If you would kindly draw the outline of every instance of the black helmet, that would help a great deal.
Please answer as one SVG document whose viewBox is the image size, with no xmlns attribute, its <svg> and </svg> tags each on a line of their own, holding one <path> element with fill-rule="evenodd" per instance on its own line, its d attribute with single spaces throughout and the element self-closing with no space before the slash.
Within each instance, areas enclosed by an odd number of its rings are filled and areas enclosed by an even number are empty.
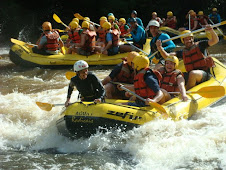
<svg viewBox="0 0 226 170">
<path fill-rule="evenodd" d="M 137 13 L 134 9 L 131 13 L 137 15 Z"/>
<path fill-rule="evenodd" d="M 136 22 L 138 21 L 134 18 L 130 18 L 129 22 L 131 23 L 132 22 Z"/>
</svg>

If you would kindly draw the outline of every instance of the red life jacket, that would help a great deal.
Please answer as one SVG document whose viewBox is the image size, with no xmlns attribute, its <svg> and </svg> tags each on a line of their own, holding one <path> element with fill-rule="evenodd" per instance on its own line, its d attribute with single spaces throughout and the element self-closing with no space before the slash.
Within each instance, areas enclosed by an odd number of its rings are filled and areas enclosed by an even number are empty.
<svg viewBox="0 0 226 170">
<path fill-rule="evenodd" d="M 207 71 L 209 67 L 210 68 L 215 66 L 214 63 L 213 59 L 210 57 L 205 57 L 203 53 L 201 51 L 198 46 L 198 43 L 196 43 L 189 49 L 183 49 L 183 59 L 186 70 L 188 72 L 192 70 L 202 70 Z"/>
<path fill-rule="evenodd" d="M 121 25 L 120 27 L 119 25 L 119 28 L 121 32 L 121 36 L 122 36 L 128 33 L 129 32 L 125 29 L 125 25 Z"/>
<path fill-rule="evenodd" d="M 110 33 L 111 33 L 113 37 L 112 42 L 112 46 L 118 46 L 119 42 L 119 37 L 120 35 L 118 30 L 116 29 L 112 30 L 111 31 Z M 105 45 L 107 45 L 107 43 L 105 40 Z"/>
<path fill-rule="evenodd" d="M 73 42 L 74 43 L 80 43 L 81 42 L 81 38 L 79 34 L 79 30 L 74 30 L 76 31 L 70 31 L 68 32 L 69 40 L 70 38 Z"/>
<path fill-rule="evenodd" d="M 103 28 L 101 28 L 98 32 L 99 38 L 101 42 L 104 42 L 105 40 L 105 36 L 106 34 Z"/>
<path fill-rule="evenodd" d="M 45 35 L 47 39 L 47 43 L 45 45 L 45 49 L 50 51 L 54 51 L 59 50 L 60 47 L 58 39 L 59 37 L 59 35 L 57 31 L 52 31 L 52 34 L 45 33 Z"/>
<path fill-rule="evenodd" d="M 160 72 L 162 76 L 161 82 L 161 86 L 160 87 L 164 89 L 168 92 L 174 92 L 179 91 L 178 85 L 177 82 L 177 76 L 181 74 L 182 75 L 183 75 L 181 71 L 177 69 L 169 73 L 164 69 L 165 70 L 160 71 Z"/>
<path fill-rule="evenodd" d="M 94 50 L 95 42 L 96 38 L 95 40 L 96 32 L 95 31 L 91 31 L 87 29 L 88 30 L 84 30 L 82 33 L 82 34 L 86 34 L 88 37 L 88 41 L 87 39 L 83 47 L 81 48 L 84 50 L 88 52 L 92 52 Z"/>
<path fill-rule="evenodd" d="M 134 85 L 135 93 L 140 96 L 146 99 L 147 98 L 153 99 L 156 95 L 156 93 L 150 88 L 148 86 L 145 82 L 144 80 L 144 76 L 147 71 L 151 69 L 147 68 L 142 70 L 134 77 Z M 153 74 L 155 74 L 158 79 L 158 82 L 160 86 L 160 81 L 162 78 L 161 74 L 157 71 L 156 70 L 152 70 Z"/>
<path fill-rule="evenodd" d="M 176 21 L 175 23 L 174 19 L 166 19 L 166 21 L 168 21 L 166 25 L 167 26 L 171 28 L 176 29 Z"/>
<path fill-rule="evenodd" d="M 132 84 L 134 79 L 134 72 L 130 70 L 127 62 L 125 61 L 123 61 L 123 63 L 120 73 L 112 80 L 115 81 L 123 83 L 127 83 Z"/>
</svg>

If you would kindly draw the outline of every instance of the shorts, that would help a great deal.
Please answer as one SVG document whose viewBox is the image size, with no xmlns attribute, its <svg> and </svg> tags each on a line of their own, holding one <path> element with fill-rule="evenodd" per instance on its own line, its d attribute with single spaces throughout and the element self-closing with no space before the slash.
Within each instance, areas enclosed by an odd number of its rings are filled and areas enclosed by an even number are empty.
<svg viewBox="0 0 226 170">
<path fill-rule="evenodd" d="M 202 75 L 203 75 L 201 82 L 199 84 L 208 80 L 211 78 L 211 74 L 203 70 L 199 70 L 202 71 Z M 185 84 L 187 84 L 189 75 L 189 72 L 184 72 L 183 75 L 184 73 Z"/>
<path fill-rule="evenodd" d="M 78 49 L 78 54 L 86 56 L 92 55 L 93 53 L 89 51 L 86 51 L 81 48 Z"/>
<path fill-rule="evenodd" d="M 118 54 L 119 50 L 119 46 L 115 46 L 107 50 L 108 52 L 108 56 L 114 55 Z"/>
</svg>

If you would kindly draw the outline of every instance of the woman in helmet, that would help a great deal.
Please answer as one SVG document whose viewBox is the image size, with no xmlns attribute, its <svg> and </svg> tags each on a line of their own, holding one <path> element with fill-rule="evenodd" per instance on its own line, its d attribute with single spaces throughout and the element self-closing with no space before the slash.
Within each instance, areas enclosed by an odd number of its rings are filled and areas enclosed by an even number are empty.
<svg viewBox="0 0 226 170">
<path fill-rule="evenodd" d="M 161 104 L 165 102 L 165 99 L 163 93 L 160 88 L 160 82 L 161 78 L 162 78 L 160 73 L 159 72 L 155 70 L 151 70 L 149 67 L 149 62 L 150 64 L 148 57 L 141 55 L 139 55 L 134 58 L 132 62 L 132 65 L 135 72 L 134 83 L 134 88 L 129 88 L 133 91 L 135 91 L 135 93 L 145 99 L 146 99 L 146 103 L 141 100 L 137 98 L 135 102 L 136 103 L 128 103 L 129 105 L 134 106 L 143 107 L 147 105 L 149 105 L 150 102 L 157 102 L 161 103 Z"/>
<path fill-rule="evenodd" d="M 125 18 L 120 18 L 119 21 L 119 25 L 118 23 L 120 31 L 121 32 L 120 37 L 122 38 L 127 34 L 129 33 L 129 27 L 130 26 L 126 25 L 126 21 Z"/>
<path fill-rule="evenodd" d="M 165 67 L 158 70 L 161 74 L 162 75 L 161 84 L 160 88 L 161 87 L 165 97 L 166 97 L 166 101 L 172 98 L 168 92 L 180 92 L 182 96 L 183 101 L 187 101 L 188 99 L 187 94 L 186 96 L 185 81 L 183 75 L 183 73 L 179 70 L 177 69 L 179 62 L 178 58 L 175 56 L 168 56 L 165 60 Z"/>
<path fill-rule="evenodd" d="M 96 29 L 97 35 L 98 33 L 98 38 L 96 44 L 98 46 L 104 47 L 105 45 L 105 36 L 106 34 L 104 29 L 103 26 L 104 23 L 107 22 L 107 17 L 103 16 L 99 19 L 100 21 L 100 26 Z"/>
<path fill-rule="evenodd" d="M 74 65 L 74 71 L 78 74 L 74 77 L 72 77 L 70 82 L 68 90 L 67 99 L 65 103 L 65 107 L 69 105 L 71 95 L 74 88 L 75 86 L 81 95 L 83 101 L 93 101 L 99 103 L 104 101 L 105 91 L 103 86 L 99 79 L 93 74 L 90 72 L 88 72 L 88 67 L 89 67 L 87 62 L 83 60 L 78 60 Z"/>
</svg>

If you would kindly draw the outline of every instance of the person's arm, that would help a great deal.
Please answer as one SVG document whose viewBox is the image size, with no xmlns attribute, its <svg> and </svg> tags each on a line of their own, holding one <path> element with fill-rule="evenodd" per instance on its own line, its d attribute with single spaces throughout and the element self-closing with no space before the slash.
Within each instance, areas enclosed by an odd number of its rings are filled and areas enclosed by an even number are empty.
<svg viewBox="0 0 226 170">
<path fill-rule="evenodd" d="M 206 25 L 205 30 L 205 31 L 209 31 L 211 35 L 212 38 L 209 40 L 208 41 L 209 46 L 212 46 L 218 43 L 219 42 L 219 38 L 213 29 L 212 26 L 208 25 Z"/>
<path fill-rule="evenodd" d="M 166 46 L 164 47 L 163 48 L 165 51 L 169 51 L 175 48 L 176 46 L 172 40 L 169 41 L 164 43 L 163 42 L 163 46 Z M 159 38 L 161 41 L 165 40 L 170 39 L 170 36 L 167 34 L 161 34 Z"/>
<path fill-rule="evenodd" d="M 110 76 L 105 77 L 102 81 L 102 84 L 105 85 L 111 81 L 112 80 Z"/>
<path fill-rule="evenodd" d="M 71 95 L 73 91 L 74 87 L 74 84 L 71 82 L 73 81 L 71 81 L 68 87 L 67 100 L 66 98 L 65 107 L 67 107 L 68 106 L 70 101 Z"/>
<path fill-rule="evenodd" d="M 113 38 L 112 34 L 108 33 L 107 33 L 106 37 L 107 45 L 102 49 L 102 53 L 103 52 L 109 49 L 112 45 Z"/>
<path fill-rule="evenodd" d="M 186 95 L 185 82 L 184 77 L 182 75 L 178 75 L 177 78 L 177 82 L 179 90 L 182 96 L 183 101 L 187 101 L 188 100 L 188 96 Z"/>
<path fill-rule="evenodd" d="M 122 63 L 118 64 L 117 64 L 114 68 L 109 75 L 110 76 L 107 76 L 103 81 L 102 79 L 102 84 L 105 85 L 114 79 L 120 72 L 122 68 L 123 63 L 122 65 Z"/>
<path fill-rule="evenodd" d="M 41 49 L 45 46 L 43 45 L 47 43 L 47 39 L 46 36 L 42 36 L 42 37 L 37 47 L 39 49 Z"/>
<path fill-rule="evenodd" d="M 163 58 L 168 58 L 166 57 L 170 56 L 170 54 L 166 52 L 162 46 L 161 40 L 157 40 L 156 43 L 157 48 Z"/>
<path fill-rule="evenodd" d="M 133 31 L 131 32 L 133 40 L 136 42 L 139 42 L 141 40 L 142 36 L 142 31 L 141 27 L 138 26 L 136 30 L 136 34 L 135 35 Z"/>
</svg>

